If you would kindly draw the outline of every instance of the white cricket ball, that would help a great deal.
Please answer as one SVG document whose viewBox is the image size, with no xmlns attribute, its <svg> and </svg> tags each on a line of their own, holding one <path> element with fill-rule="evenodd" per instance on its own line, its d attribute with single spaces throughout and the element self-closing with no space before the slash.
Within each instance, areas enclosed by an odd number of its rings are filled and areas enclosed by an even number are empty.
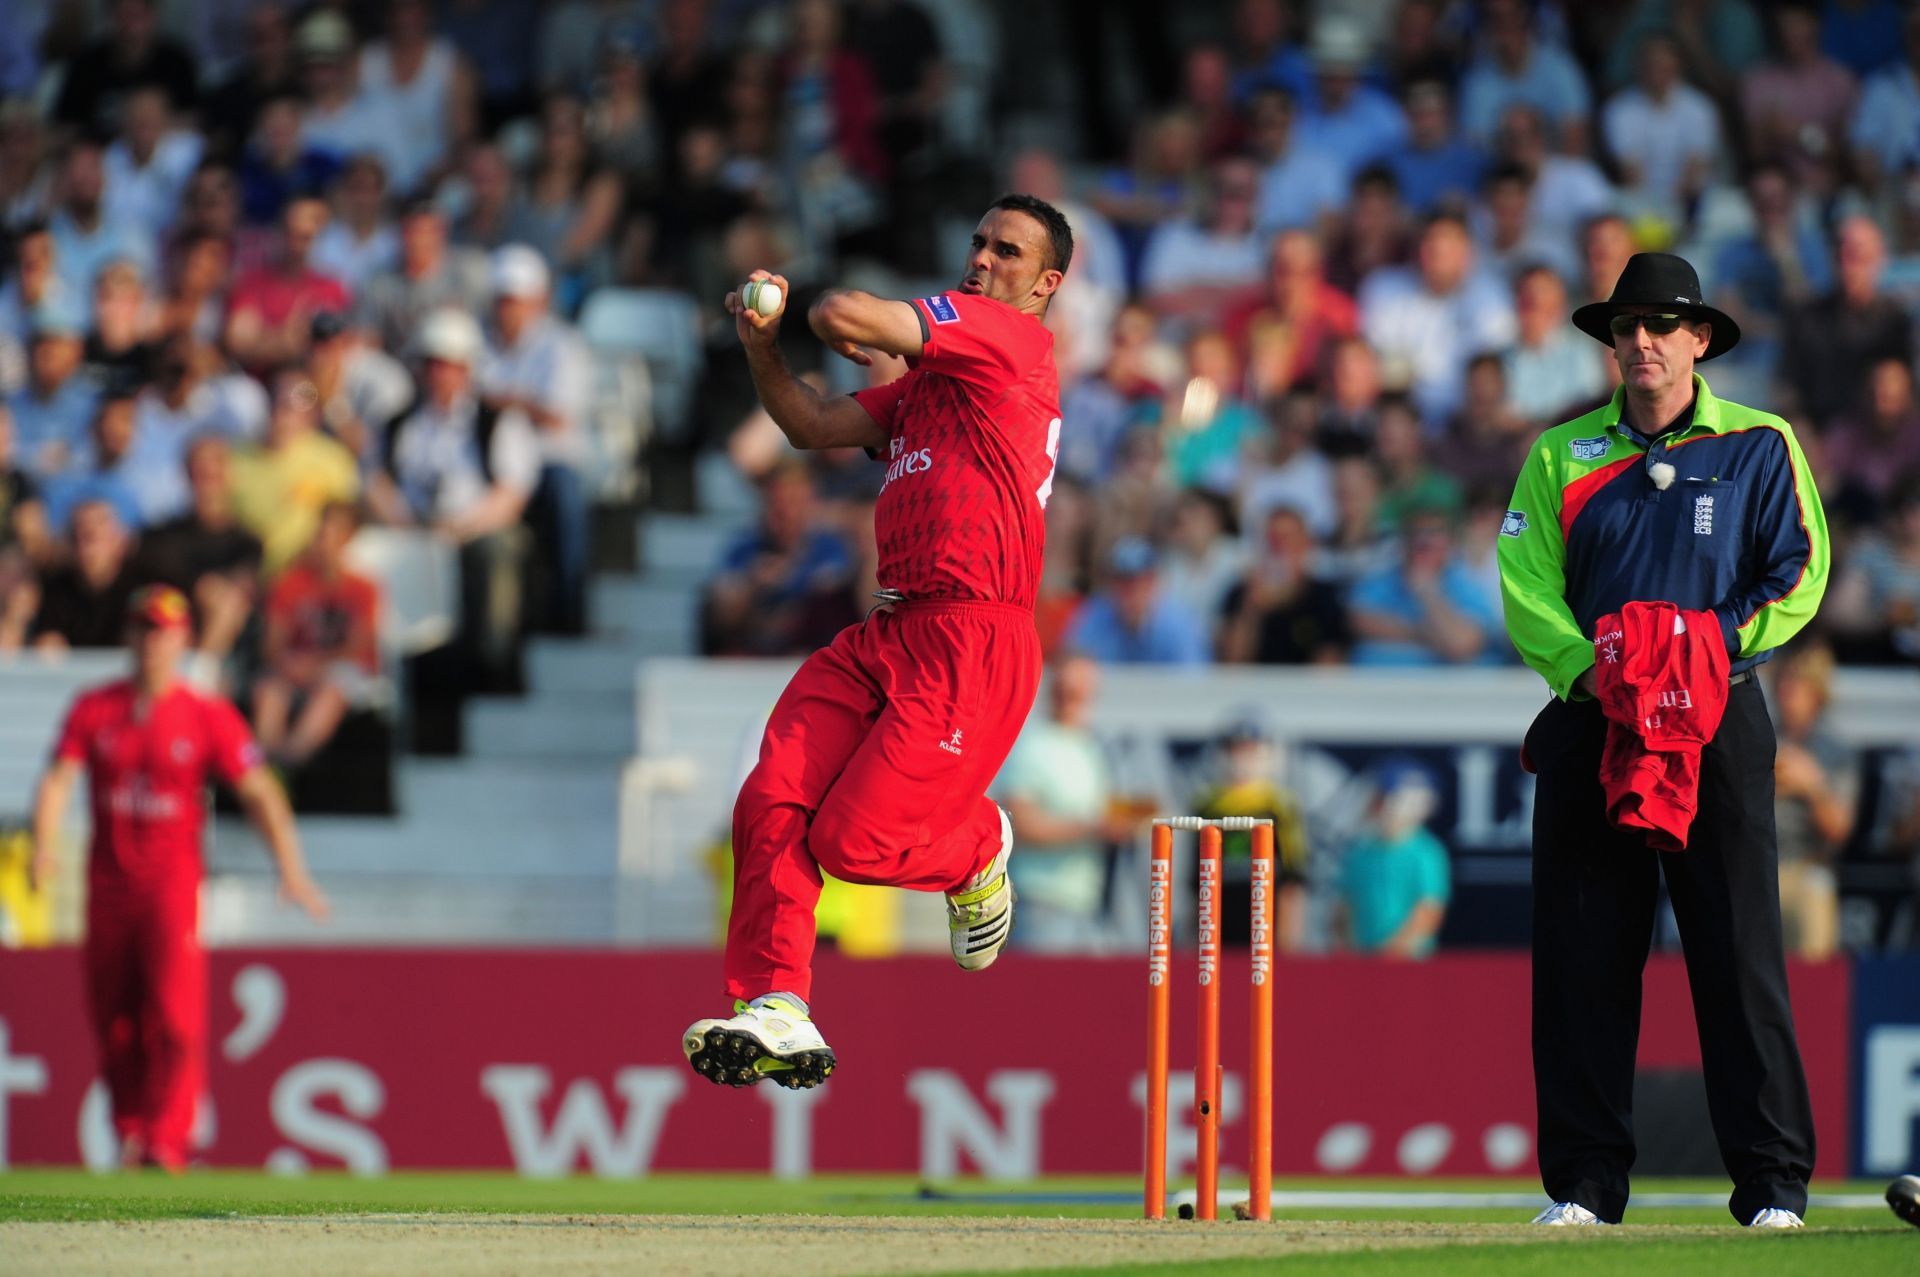
<svg viewBox="0 0 1920 1277">
<path fill-rule="evenodd" d="M 784 299 L 780 287 L 769 280 L 749 281 L 741 288 L 741 300 L 743 305 L 764 317 L 774 315 L 779 309 Z"/>
<path fill-rule="evenodd" d="M 1649 475 L 1658 490 L 1664 491 L 1670 486 L 1676 476 L 1676 469 L 1671 463 L 1663 462 L 1655 462 L 1649 469 Z"/>
</svg>

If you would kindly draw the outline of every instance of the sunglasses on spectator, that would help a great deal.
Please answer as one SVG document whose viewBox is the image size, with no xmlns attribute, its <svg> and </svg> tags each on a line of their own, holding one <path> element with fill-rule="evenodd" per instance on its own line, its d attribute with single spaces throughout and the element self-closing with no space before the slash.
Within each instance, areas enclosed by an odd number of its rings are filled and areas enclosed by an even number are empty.
<svg viewBox="0 0 1920 1277">
<path fill-rule="evenodd" d="M 1660 336 L 1671 334 L 1686 320 L 1685 316 L 1668 313 L 1641 315 L 1623 313 L 1612 316 L 1609 321 L 1609 330 L 1614 337 L 1631 336 L 1642 323 L 1651 335 Z"/>
</svg>

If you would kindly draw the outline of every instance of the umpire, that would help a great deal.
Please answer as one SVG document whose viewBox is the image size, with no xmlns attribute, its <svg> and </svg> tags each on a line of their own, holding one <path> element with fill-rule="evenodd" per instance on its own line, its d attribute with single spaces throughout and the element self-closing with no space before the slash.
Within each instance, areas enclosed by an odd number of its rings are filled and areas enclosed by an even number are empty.
<svg viewBox="0 0 1920 1277">
<path fill-rule="evenodd" d="M 1555 694 L 1528 730 L 1525 749 L 1538 775 L 1533 828 L 1533 1043 L 1541 1178 L 1553 1203 L 1537 1224 L 1617 1223 L 1624 1214 L 1635 1152 L 1631 1103 L 1644 971 L 1662 875 L 1680 929 L 1698 1026 L 1712 1127 L 1734 1186 L 1728 1208 L 1742 1225 L 1800 1227 L 1815 1150 L 1809 1096 L 1792 1023 L 1784 965 L 1773 818 L 1775 739 L 1754 667 L 1811 620 L 1825 588 L 1830 558 L 1823 511 L 1801 451 L 1785 420 L 1716 397 L 1693 367 L 1734 347 L 1740 332 L 1729 316 L 1703 303 L 1695 269 L 1677 255 L 1646 253 L 1631 258 L 1610 298 L 1575 310 L 1574 326 L 1612 347 L 1623 384 L 1607 405 L 1544 432 L 1531 448 L 1497 541 L 1507 624 L 1517 649 Z M 1599 771 L 1607 727 L 1593 689 L 1594 623 L 1633 600 L 1667 602 L 1717 615 L 1732 663 L 1725 717 L 1701 757 L 1698 811 L 1685 852 L 1659 853 L 1607 820 Z"/>
</svg>

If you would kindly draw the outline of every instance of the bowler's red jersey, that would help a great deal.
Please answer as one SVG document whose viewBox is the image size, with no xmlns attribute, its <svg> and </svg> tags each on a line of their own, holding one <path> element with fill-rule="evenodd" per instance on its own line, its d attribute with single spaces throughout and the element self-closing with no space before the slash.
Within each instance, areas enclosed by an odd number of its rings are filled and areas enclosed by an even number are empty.
<svg viewBox="0 0 1920 1277">
<path fill-rule="evenodd" d="M 92 834 L 89 875 L 94 887 L 180 888 L 199 883 L 202 873 L 202 834 L 209 774 L 232 785 L 262 759 L 246 723 L 230 703 L 178 683 L 156 700 L 144 706 L 132 680 L 121 680 L 82 694 L 71 709 L 55 749 L 55 757 L 84 764 L 89 776 Z"/>
<path fill-rule="evenodd" d="M 1035 605 L 1044 544 L 1043 510 L 1051 490 L 1061 422 L 1052 335 L 1039 320 L 999 301 L 958 290 L 912 301 L 925 333 L 923 349 L 906 375 L 886 385 L 857 392 L 854 398 L 888 432 L 887 477 L 874 511 L 880 584 L 914 598 L 996 601 L 1030 609 Z"/>
</svg>

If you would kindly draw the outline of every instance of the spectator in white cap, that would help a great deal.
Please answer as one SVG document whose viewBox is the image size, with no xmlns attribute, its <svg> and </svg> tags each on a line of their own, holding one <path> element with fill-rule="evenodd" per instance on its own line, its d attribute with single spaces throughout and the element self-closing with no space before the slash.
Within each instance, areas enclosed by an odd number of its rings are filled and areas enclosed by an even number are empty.
<svg viewBox="0 0 1920 1277">
<path fill-rule="evenodd" d="M 460 547 L 462 634 L 480 686 L 501 687 L 511 683 L 521 619 L 519 579 L 526 546 L 520 523 L 542 475 L 537 429 L 523 410 L 486 403 L 476 393 L 472 375 L 486 348 L 478 323 L 463 311 L 444 307 L 426 316 L 419 337 L 422 397 L 417 408 L 400 419 L 386 437 L 384 467 L 370 479 L 368 495 L 375 514 L 387 524 L 428 528 Z"/>
<path fill-rule="evenodd" d="M 544 257 L 526 244 L 508 244 L 497 250 L 492 263 L 494 341 L 479 371 L 480 394 L 494 410 L 517 409 L 536 426 L 542 465 L 528 520 L 536 536 L 536 553 L 548 579 L 546 604 L 538 618 L 545 630 L 579 634 L 585 627 L 588 503 L 583 472 L 589 458 L 586 418 L 592 369 L 586 345 L 572 326 L 550 312 L 550 273 Z"/>
<path fill-rule="evenodd" d="M 302 131 L 305 143 L 344 162 L 350 156 L 370 152 L 385 157 L 395 125 L 369 109 L 355 91 L 354 76 L 355 42 L 353 28 L 343 16 L 327 8 L 312 13 L 299 27 L 295 41 L 302 68 L 302 83 L 307 101 Z"/>
<path fill-rule="evenodd" d="M 1315 24 L 1311 45 L 1317 92 L 1311 108 L 1303 113 L 1302 126 L 1318 147 L 1342 160 L 1350 174 L 1389 157 L 1404 145 L 1410 132 L 1406 115 L 1392 97 L 1361 80 L 1372 53 L 1365 30 L 1349 16 L 1328 13 Z"/>
</svg>

